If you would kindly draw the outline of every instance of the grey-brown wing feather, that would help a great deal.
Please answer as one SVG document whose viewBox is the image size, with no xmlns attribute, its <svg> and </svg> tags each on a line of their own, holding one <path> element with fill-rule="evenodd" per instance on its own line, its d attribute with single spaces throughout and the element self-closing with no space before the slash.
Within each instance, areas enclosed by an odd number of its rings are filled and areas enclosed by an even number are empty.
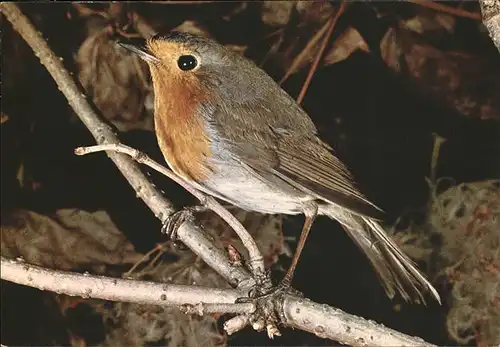
<svg viewBox="0 0 500 347">
<path fill-rule="evenodd" d="M 219 132 L 233 148 L 238 158 L 245 164 L 249 166 L 265 179 L 275 182 L 279 179 L 302 191 L 315 195 L 319 199 L 342 206 L 358 214 L 374 218 L 380 218 L 382 214 L 380 209 L 371 203 L 355 187 L 350 173 L 343 163 L 331 153 L 331 148 L 320 140 L 316 134 L 317 130 L 312 122 L 299 106 L 287 100 L 287 108 L 258 105 L 234 105 L 230 107 L 218 108 L 214 115 Z M 258 118 L 253 120 L 248 117 Z"/>
<path fill-rule="evenodd" d="M 312 139 L 300 146 L 289 147 L 280 146 L 277 151 L 280 163 L 274 170 L 284 176 L 288 177 L 302 186 L 315 193 L 321 198 L 331 203 L 337 204 L 351 210 L 352 212 L 377 219 L 382 217 L 382 211 L 374 205 L 355 187 L 351 176 L 345 165 L 326 148 L 320 144 L 315 144 L 311 145 Z"/>
</svg>

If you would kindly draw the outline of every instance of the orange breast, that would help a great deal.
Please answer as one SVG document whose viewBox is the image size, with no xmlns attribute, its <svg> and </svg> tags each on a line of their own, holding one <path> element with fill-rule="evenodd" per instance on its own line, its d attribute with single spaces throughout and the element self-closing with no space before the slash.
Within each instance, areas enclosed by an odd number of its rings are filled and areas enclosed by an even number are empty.
<svg viewBox="0 0 500 347">
<path fill-rule="evenodd" d="M 212 171 L 207 159 L 211 157 L 210 142 L 205 127 L 203 118 L 198 115 L 200 102 L 206 99 L 207 95 L 200 92 L 199 86 L 195 78 L 180 81 L 176 80 L 167 81 L 158 79 L 153 73 L 153 80 L 155 84 L 155 128 L 160 149 L 172 170 L 185 179 L 200 182 L 207 179 Z"/>
</svg>

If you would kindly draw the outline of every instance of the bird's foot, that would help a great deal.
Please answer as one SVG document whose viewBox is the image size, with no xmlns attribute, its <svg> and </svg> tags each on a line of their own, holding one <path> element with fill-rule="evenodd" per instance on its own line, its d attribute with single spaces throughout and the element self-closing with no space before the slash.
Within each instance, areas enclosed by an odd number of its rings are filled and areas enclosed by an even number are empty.
<svg viewBox="0 0 500 347">
<path fill-rule="evenodd" d="M 246 303 L 250 302 L 255 303 L 256 310 L 249 316 L 250 323 L 256 331 L 267 330 L 269 338 L 273 338 L 273 336 L 280 336 L 281 334 L 278 327 L 285 319 L 284 311 L 283 307 L 285 295 L 288 294 L 303 297 L 303 294 L 291 287 L 290 281 L 285 279 L 275 287 L 263 289 L 262 285 L 257 285 L 255 289 L 250 291 L 248 297 L 238 298 L 235 303 Z"/>
<path fill-rule="evenodd" d="M 292 287 L 291 288 L 291 283 L 288 279 L 283 279 L 277 286 L 273 287 L 268 290 L 257 296 L 257 298 L 261 299 L 269 297 L 276 297 L 282 295 L 289 294 L 302 297 L 304 295 L 303 294 Z"/>
<path fill-rule="evenodd" d="M 163 223 L 162 227 L 161 232 L 165 234 L 176 244 L 177 240 L 177 232 L 180 226 L 186 221 L 194 219 L 194 214 L 198 212 L 203 212 L 208 209 L 204 206 L 189 206 L 175 212 L 169 215 Z"/>
<path fill-rule="evenodd" d="M 304 297 L 303 293 L 300 292 L 292 287 L 290 281 L 284 278 L 278 285 L 267 289 L 263 289 L 262 287 L 258 285 L 253 289 L 249 293 L 248 297 L 237 298 L 236 303 L 252 302 L 256 300 L 260 300 L 267 299 L 272 297 L 277 298 L 286 294 L 290 294 L 295 296 Z"/>
</svg>

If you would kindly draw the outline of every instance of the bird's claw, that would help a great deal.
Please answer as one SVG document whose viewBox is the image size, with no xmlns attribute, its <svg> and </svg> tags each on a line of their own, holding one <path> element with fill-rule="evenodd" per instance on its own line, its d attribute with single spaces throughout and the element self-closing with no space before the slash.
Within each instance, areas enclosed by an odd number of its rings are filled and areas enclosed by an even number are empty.
<svg viewBox="0 0 500 347">
<path fill-rule="evenodd" d="M 177 240 L 177 232 L 180 226 L 186 221 L 194 219 L 194 213 L 198 212 L 202 212 L 206 210 L 206 207 L 202 206 L 189 206 L 175 212 L 169 215 L 163 223 L 161 231 L 162 233 L 167 235 L 175 244 Z"/>
<path fill-rule="evenodd" d="M 244 303 L 253 302 L 256 300 L 260 300 L 265 299 L 271 297 L 277 297 L 285 294 L 289 294 L 300 297 L 304 297 L 303 293 L 302 293 L 292 287 L 289 281 L 284 280 L 277 285 L 267 290 L 263 290 L 259 288 L 250 291 L 248 297 L 243 297 L 236 299 L 235 303 Z"/>
<path fill-rule="evenodd" d="M 288 281 L 284 280 L 281 282 L 276 286 L 271 288 L 267 291 L 257 296 L 257 299 L 263 299 L 265 298 L 274 296 L 275 297 L 286 294 L 290 294 L 295 295 L 303 298 L 303 294 L 292 287 L 291 288 L 291 283 Z"/>
<path fill-rule="evenodd" d="M 239 298 L 234 302 L 239 303 L 247 303 L 251 302 L 255 303 L 256 307 L 255 311 L 249 317 L 251 323 L 255 330 L 259 331 L 267 328 L 268 337 L 281 336 L 277 326 L 285 319 L 283 307 L 284 298 L 286 294 L 290 294 L 303 297 L 303 294 L 292 288 L 289 281 L 285 279 L 278 285 L 269 289 L 258 286 L 249 292 L 248 297 L 243 297 Z"/>
</svg>

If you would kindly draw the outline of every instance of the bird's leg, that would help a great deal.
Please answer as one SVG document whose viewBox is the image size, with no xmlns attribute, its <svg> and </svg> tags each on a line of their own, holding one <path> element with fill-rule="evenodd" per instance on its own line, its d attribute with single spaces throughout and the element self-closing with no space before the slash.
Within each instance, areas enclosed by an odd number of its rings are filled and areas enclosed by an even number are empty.
<svg viewBox="0 0 500 347">
<path fill-rule="evenodd" d="M 299 239 L 296 250 L 292 259 L 291 264 L 287 272 L 282 280 L 278 286 L 284 289 L 290 287 L 292 282 L 295 270 L 298 263 L 306 241 L 313 224 L 316 218 L 318 210 L 318 206 L 315 204 L 304 209 L 305 220 Z"/>
<path fill-rule="evenodd" d="M 256 293 L 256 297 L 260 299 L 290 291 L 297 295 L 301 295 L 301 293 L 295 290 L 292 290 L 291 285 L 296 267 L 298 263 L 306 241 L 312 226 L 316 218 L 318 210 L 318 206 L 311 203 L 304 208 L 305 221 L 300 235 L 296 250 L 292 259 L 291 264 L 286 274 L 280 283 L 266 292 L 260 295 Z M 252 301 L 249 298 L 239 298 L 236 302 L 243 302 Z"/>
<path fill-rule="evenodd" d="M 317 204 L 311 205 L 313 204 L 307 206 L 304 210 L 305 219 L 296 249 L 289 268 L 284 277 L 279 284 L 268 293 L 264 295 L 270 295 L 286 292 L 291 290 L 291 285 L 294 275 L 296 267 L 298 263 L 306 241 L 317 215 L 318 209 Z M 298 291 L 294 290 L 292 291 L 298 295 L 302 295 Z"/>
<path fill-rule="evenodd" d="M 194 213 L 199 212 L 203 212 L 209 209 L 204 206 L 188 206 L 169 215 L 163 223 L 161 231 L 165 234 L 175 243 L 177 239 L 177 231 L 181 224 L 187 220 L 194 218 Z"/>
</svg>

